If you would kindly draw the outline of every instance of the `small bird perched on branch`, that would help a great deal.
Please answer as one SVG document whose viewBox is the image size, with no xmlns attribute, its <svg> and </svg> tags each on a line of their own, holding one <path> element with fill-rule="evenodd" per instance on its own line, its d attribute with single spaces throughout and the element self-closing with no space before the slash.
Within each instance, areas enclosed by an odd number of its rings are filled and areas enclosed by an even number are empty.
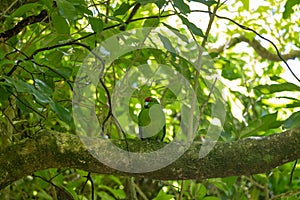
<svg viewBox="0 0 300 200">
<path fill-rule="evenodd" d="M 138 116 L 139 134 L 141 140 L 148 139 L 152 140 L 163 141 L 164 138 L 166 133 L 166 122 L 165 115 L 163 111 L 163 107 L 160 104 L 156 98 L 151 97 L 147 97 L 144 102 L 144 106 L 140 112 Z"/>
</svg>

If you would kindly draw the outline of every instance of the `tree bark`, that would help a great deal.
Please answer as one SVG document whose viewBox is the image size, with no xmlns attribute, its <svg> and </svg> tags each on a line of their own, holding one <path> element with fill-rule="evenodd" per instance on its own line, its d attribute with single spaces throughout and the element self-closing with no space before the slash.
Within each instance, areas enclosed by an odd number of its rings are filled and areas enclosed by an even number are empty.
<svg viewBox="0 0 300 200">
<path fill-rule="evenodd" d="M 240 175 L 248 175 L 266 172 L 282 164 L 298 159 L 300 156 L 300 128 L 295 129 L 265 137 L 251 138 L 230 142 L 217 142 L 212 151 L 205 157 L 199 159 L 199 151 L 201 147 L 201 142 L 193 142 L 189 149 L 178 159 L 170 165 L 156 171 L 145 173 L 130 173 L 114 169 L 102 163 L 92 156 L 77 135 L 68 134 L 53 132 L 45 132 L 18 144 L 14 144 L 0 151 L 0 190 L 17 180 L 36 171 L 51 168 L 75 168 L 95 173 L 132 176 L 163 180 L 192 179 L 201 179 L 217 177 L 224 177 Z M 151 141 L 146 141 L 130 140 L 127 146 L 125 141 L 114 141 L 115 144 L 121 148 L 137 152 L 150 152 L 154 149 L 160 148 L 167 144 Z M 89 149 L 100 153 L 107 151 L 107 145 L 110 140 L 98 138 L 100 139 L 92 139 L 91 145 Z M 116 159 L 117 155 L 112 155 L 112 159 Z"/>
<path fill-rule="evenodd" d="M 233 47 L 239 43 L 244 42 L 248 43 L 256 52 L 262 59 L 268 59 L 266 60 L 277 62 L 282 61 L 275 52 L 273 52 L 266 48 L 262 46 L 260 41 L 254 38 L 251 40 L 248 39 L 244 36 L 242 35 L 238 37 L 234 37 L 225 45 L 223 45 L 215 49 L 212 49 L 211 48 L 210 53 L 221 53 L 226 49 L 232 48 Z M 300 57 L 300 51 L 298 50 L 293 50 L 289 52 L 284 54 L 281 54 L 281 56 L 284 60 L 288 60 L 298 58 Z"/>
</svg>

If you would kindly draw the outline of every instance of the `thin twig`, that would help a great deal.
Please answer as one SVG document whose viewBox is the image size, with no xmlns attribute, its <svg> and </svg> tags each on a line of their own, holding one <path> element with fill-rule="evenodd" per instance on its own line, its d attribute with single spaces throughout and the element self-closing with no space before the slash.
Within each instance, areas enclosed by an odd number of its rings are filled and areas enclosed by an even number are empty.
<svg viewBox="0 0 300 200">
<path fill-rule="evenodd" d="M 288 69 L 294 77 L 296 80 L 300 82 L 300 78 L 298 78 L 289 65 L 281 55 L 281 54 L 278 48 L 275 44 L 275 43 L 263 36 L 253 29 L 250 28 L 237 22 L 232 19 L 228 18 L 229 17 L 220 16 L 216 14 L 215 16 L 218 18 L 223 19 L 225 19 L 233 23 L 241 28 L 245 30 L 250 31 L 254 33 L 259 37 L 264 40 L 268 42 L 275 48 L 277 56 L 279 57 L 282 62 L 284 62 L 284 63 Z M 209 11 L 198 10 L 194 10 L 190 12 L 201 12 L 213 14 L 213 13 Z"/>
<path fill-rule="evenodd" d="M 181 182 L 181 186 L 178 200 L 182 200 L 184 191 L 185 181 L 186 180 L 182 180 Z"/>
<path fill-rule="evenodd" d="M 293 166 L 290 176 L 289 184 L 291 185 L 292 183 L 293 174 L 296 167 L 297 163 L 298 160 L 296 160 Z"/>
</svg>

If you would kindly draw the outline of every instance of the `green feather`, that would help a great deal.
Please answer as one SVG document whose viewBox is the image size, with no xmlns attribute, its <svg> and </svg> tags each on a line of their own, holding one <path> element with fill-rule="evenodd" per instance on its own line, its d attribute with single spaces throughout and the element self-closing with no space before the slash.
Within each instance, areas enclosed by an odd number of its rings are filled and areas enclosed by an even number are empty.
<svg viewBox="0 0 300 200">
<path fill-rule="evenodd" d="M 144 139 L 148 139 L 152 140 L 163 141 L 164 137 L 166 133 L 166 129 L 165 122 L 166 124 L 165 115 L 163 111 L 163 108 L 155 98 L 154 98 L 149 97 L 145 99 L 145 102 L 144 106 L 140 112 L 138 116 L 138 121 L 140 138 L 143 140 Z"/>
</svg>

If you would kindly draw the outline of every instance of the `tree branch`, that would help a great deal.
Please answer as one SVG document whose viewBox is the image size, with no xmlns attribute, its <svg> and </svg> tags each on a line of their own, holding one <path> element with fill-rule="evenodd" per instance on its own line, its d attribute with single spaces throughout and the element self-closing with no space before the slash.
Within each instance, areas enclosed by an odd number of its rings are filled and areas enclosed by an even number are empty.
<svg viewBox="0 0 300 200">
<path fill-rule="evenodd" d="M 42 10 L 39 15 L 31 16 L 29 16 L 19 22 L 12 28 L 2 33 L 0 33 L 0 41 L 5 41 L 18 34 L 27 26 L 38 22 L 45 21 L 43 22 L 48 22 L 48 15 L 47 10 Z"/>
<path fill-rule="evenodd" d="M 272 61 L 278 62 L 283 60 L 275 53 L 270 52 L 269 50 L 262 46 L 260 42 L 257 40 L 253 38 L 252 41 L 246 38 L 245 36 L 241 35 L 242 36 L 232 38 L 228 43 L 210 51 L 212 54 L 212 52 L 217 53 L 221 53 L 226 49 L 228 49 L 232 47 L 241 42 L 245 42 L 249 44 L 257 53 L 261 58 L 266 59 Z M 300 55 L 300 51 L 298 50 L 294 50 L 289 53 L 285 54 L 282 54 L 281 57 L 285 60 L 294 59 L 298 57 L 299 59 Z"/>
<path fill-rule="evenodd" d="M 182 179 L 202 179 L 216 177 L 225 177 L 239 175 L 248 175 L 267 172 L 275 167 L 300 158 L 300 128 L 298 128 L 281 133 L 259 138 L 249 138 L 232 142 L 218 142 L 215 147 L 206 157 L 199 159 L 198 155 L 201 145 L 199 142 L 194 142 L 190 147 L 180 158 L 170 165 L 154 172 L 144 173 L 129 173 L 118 171 L 107 166 L 97 160 L 90 154 L 82 143 L 78 136 L 74 135 L 54 132 L 45 132 L 40 134 L 35 138 L 28 139 L 21 143 L 12 145 L 0 151 L 0 189 L 25 176 L 31 174 L 36 171 L 51 168 L 75 168 L 84 170 L 95 173 L 121 175 L 126 175 L 138 177 L 145 177 L 153 179 L 167 180 Z M 129 142 L 129 149 L 142 152 L 151 152 L 151 149 L 162 147 L 165 144 L 154 142 L 133 140 Z M 92 139 L 91 149 L 99 153 L 106 151 L 108 142 L 108 139 Z M 125 141 L 115 141 L 116 145 L 126 150 Z M 112 155 L 113 160 L 119 155 Z M 123 162 L 122 157 L 116 161 Z"/>
</svg>

